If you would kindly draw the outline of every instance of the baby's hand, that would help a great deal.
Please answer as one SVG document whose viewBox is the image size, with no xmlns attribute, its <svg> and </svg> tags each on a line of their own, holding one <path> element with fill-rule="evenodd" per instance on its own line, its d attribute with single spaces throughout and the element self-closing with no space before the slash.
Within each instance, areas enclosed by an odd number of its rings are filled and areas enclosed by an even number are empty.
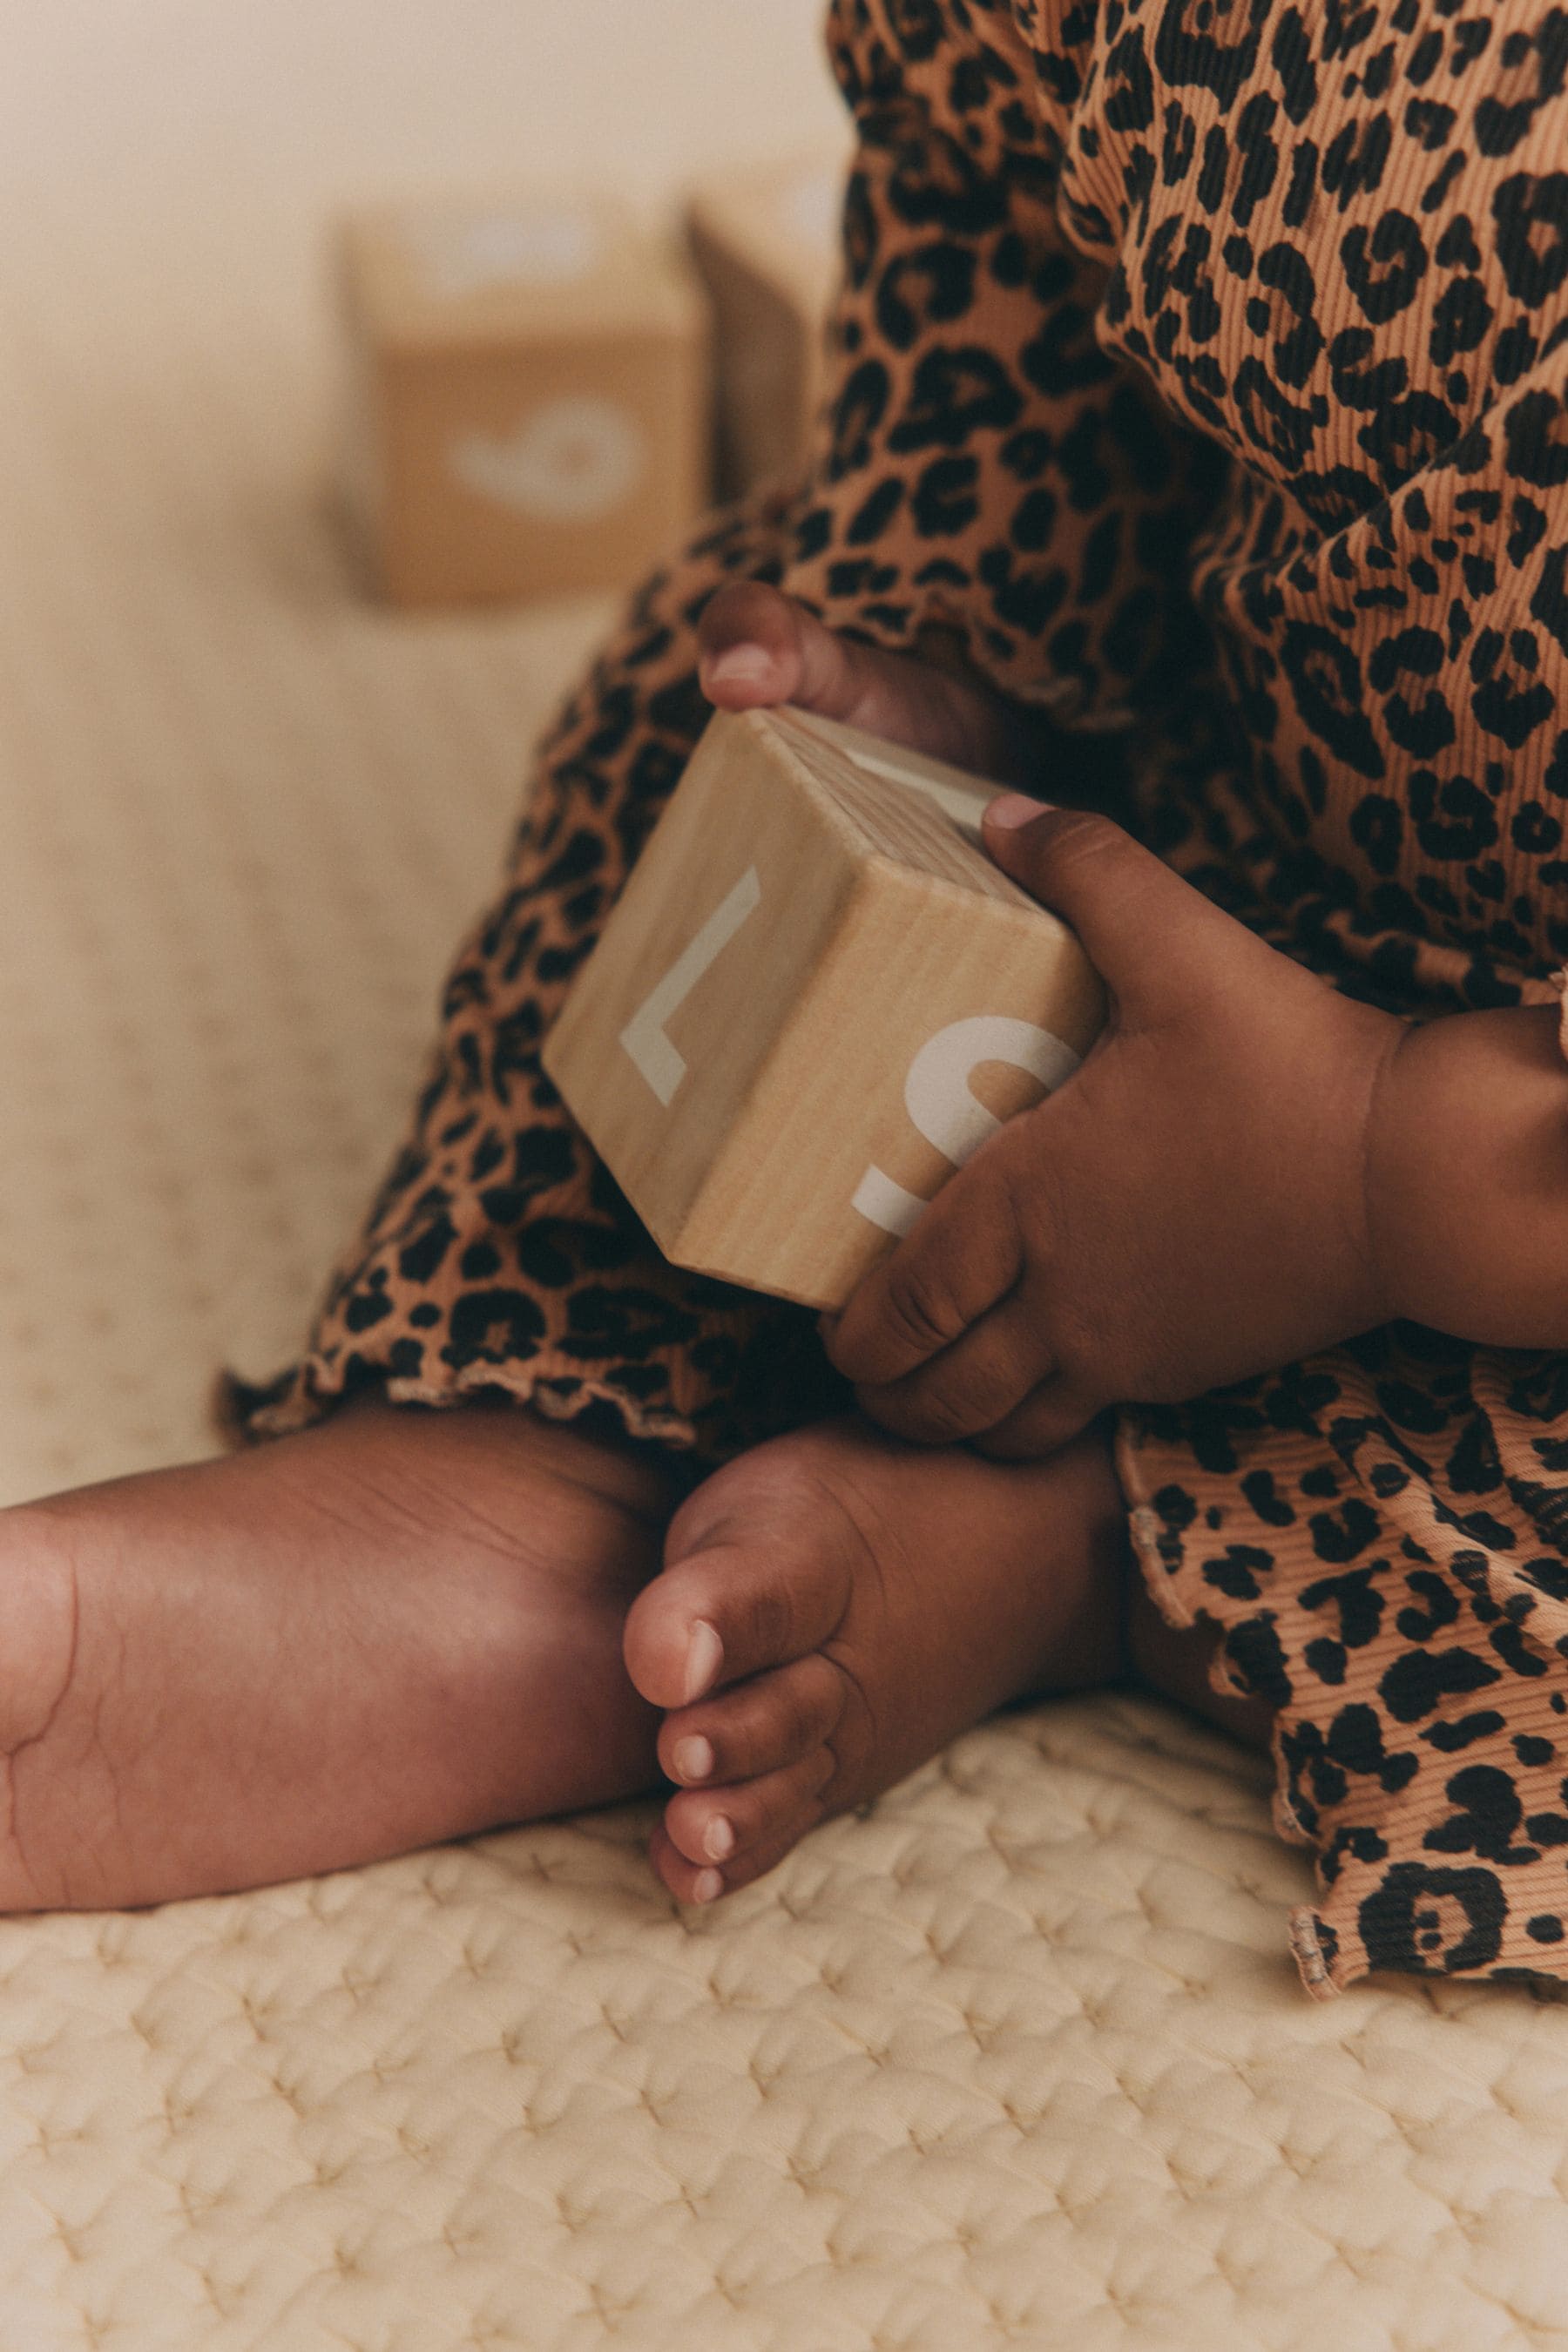
<svg viewBox="0 0 1568 2352">
<path fill-rule="evenodd" d="M 700 683 L 710 701 L 731 711 L 792 703 L 998 782 L 1024 782 L 1037 766 L 1030 719 L 956 667 L 900 656 L 838 635 L 795 601 L 762 583 L 740 582 L 722 588 L 710 600 L 700 625 Z"/>
<path fill-rule="evenodd" d="M 890 1431 L 918 1442 L 975 1441 L 985 1454 L 1017 1459 L 1056 1451 L 1114 1402 L 1178 1402 L 1289 1361 L 1389 1318 L 1367 1210 L 1364 1158 L 1373 1097 L 1406 1024 L 1342 996 L 1235 921 L 1106 818 L 1006 798 L 987 811 L 985 844 L 995 862 L 1071 927 L 1107 984 L 1110 1019 L 1080 1066 L 1058 1091 L 1005 1125 L 940 1192 L 912 1234 L 865 1279 L 827 1334 L 831 1360 L 858 1387 L 861 1407 Z"/>
</svg>

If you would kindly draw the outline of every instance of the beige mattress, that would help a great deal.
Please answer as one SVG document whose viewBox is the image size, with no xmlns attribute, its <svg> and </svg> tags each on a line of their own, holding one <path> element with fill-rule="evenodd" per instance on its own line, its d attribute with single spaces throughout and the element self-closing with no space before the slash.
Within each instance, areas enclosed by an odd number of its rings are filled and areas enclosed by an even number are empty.
<svg viewBox="0 0 1568 2352">
<path fill-rule="evenodd" d="M 1264 1768 L 1157 1706 L 1114 1699 L 1033 1711 L 978 1731 L 873 1810 L 817 1834 L 773 1877 L 704 1916 L 677 1915 L 643 1866 L 644 1809 L 513 1832 L 308 1885 L 142 1914 L 0 1922 L 0 2352 L 458 2352 L 458 2347 L 656 2352 L 1461 2352 L 1568 2344 L 1568 2011 L 1510 1991 L 1385 1983 L 1317 2007 L 1301 1994 L 1283 1939 L 1307 1867 L 1268 1832 Z M 640 193 L 668 188 L 705 143 L 721 160 L 816 136 L 828 114 L 811 47 L 814 0 L 0 0 L 0 1500 L 206 1450 L 206 1383 L 223 1356 L 264 1370 L 290 1347 L 323 1265 L 398 1128 L 448 944 L 489 885 L 514 803 L 522 748 L 603 615 L 394 623 L 359 603 L 316 494 L 328 380 L 312 240 L 329 200 L 455 174 L 604 165 Z"/>
</svg>

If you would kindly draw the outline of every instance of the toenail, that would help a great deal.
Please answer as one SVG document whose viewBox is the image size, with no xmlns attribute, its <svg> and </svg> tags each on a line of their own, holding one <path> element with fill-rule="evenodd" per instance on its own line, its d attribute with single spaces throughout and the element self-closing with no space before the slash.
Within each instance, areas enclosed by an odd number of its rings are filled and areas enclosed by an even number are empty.
<svg viewBox="0 0 1568 2352">
<path fill-rule="evenodd" d="M 699 1620 L 692 1628 L 689 1644 L 684 1700 L 689 1705 L 708 1691 L 716 1680 L 723 1661 L 723 1646 L 717 1630 L 706 1621 Z"/>
<path fill-rule="evenodd" d="M 736 1843 L 736 1834 L 732 1824 L 726 1817 L 717 1816 L 709 1823 L 703 1837 L 704 1851 L 712 1862 L 722 1862 L 733 1853 Z"/>
<path fill-rule="evenodd" d="M 681 1739 L 674 1748 L 673 1759 L 677 1777 L 686 1782 L 700 1782 L 710 1777 L 715 1767 L 715 1755 L 711 1743 L 705 1738 L 693 1736 Z"/>
<path fill-rule="evenodd" d="M 700 1873 L 694 1883 L 691 1900 L 698 1905 L 708 1905 L 716 1900 L 722 1891 L 722 1875 L 717 1869 L 709 1869 Z"/>
</svg>

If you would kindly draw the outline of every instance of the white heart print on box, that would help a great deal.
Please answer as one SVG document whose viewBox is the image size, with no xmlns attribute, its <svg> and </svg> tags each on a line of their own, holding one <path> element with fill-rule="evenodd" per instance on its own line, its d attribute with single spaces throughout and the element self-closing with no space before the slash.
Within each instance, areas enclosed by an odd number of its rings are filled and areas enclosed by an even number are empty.
<svg viewBox="0 0 1568 2352">
<path fill-rule="evenodd" d="M 588 212 L 574 209 L 495 212 L 421 225 L 416 236 L 421 262 L 433 289 L 445 299 L 457 299 L 499 288 L 556 289 L 588 277 L 602 257 L 603 240 L 599 226 Z"/>
<path fill-rule="evenodd" d="M 469 434 L 452 443 L 447 460 L 452 476 L 468 491 L 536 520 L 558 523 L 584 522 L 606 515 L 629 499 L 646 470 L 648 454 L 647 437 L 637 420 L 620 405 L 602 396 L 572 395 L 548 403 L 524 417 L 509 436 Z"/>
</svg>

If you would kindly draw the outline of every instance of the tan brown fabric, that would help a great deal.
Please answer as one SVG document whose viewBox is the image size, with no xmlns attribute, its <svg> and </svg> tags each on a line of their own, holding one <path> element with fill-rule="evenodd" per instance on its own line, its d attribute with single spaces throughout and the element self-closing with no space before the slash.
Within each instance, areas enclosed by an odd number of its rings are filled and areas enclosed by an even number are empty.
<svg viewBox="0 0 1568 2352">
<path fill-rule="evenodd" d="M 232 1404 L 253 1435 L 290 1428 L 365 1383 L 437 1402 L 488 1385 L 713 1458 L 837 1402 L 807 1318 L 677 1274 L 659 1262 L 541 1076 L 536 1046 L 700 728 L 691 632 L 707 593 L 731 572 L 780 580 L 838 625 L 898 647 L 944 628 L 999 687 L 1055 712 L 1069 763 L 1114 730 L 1126 822 L 1195 886 L 1337 987 L 1413 1018 L 1550 998 L 1568 942 L 1562 808 L 1568 788 L 1568 14 L 1515 0 L 1468 17 L 1442 0 L 1306 9 L 1269 0 L 837 0 L 833 55 L 861 136 L 846 215 L 846 285 L 835 319 L 835 390 L 810 479 L 791 496 L 721 520 L 642 599 L 549 744 L 508 887 L 456 967 L 435 1069 L 409 1143 L 340 1270 L 302 1365 Z M 1405 1324 L 1184 1407 L 1122 1411 L 1117 1453 L 1140 1560 L 1167 1616 L 1225 1627 L 1221 1672 L 1276 1707 L 1279 1829 L 1315 1848 L 1320 1894 L 1291 1927 L 1308 1986 L 1330 1990 L 1376 1967 L 1471 1976 L 1568 1975 L 1568 1361 L 1482 1349 Z"/>
</svg>

